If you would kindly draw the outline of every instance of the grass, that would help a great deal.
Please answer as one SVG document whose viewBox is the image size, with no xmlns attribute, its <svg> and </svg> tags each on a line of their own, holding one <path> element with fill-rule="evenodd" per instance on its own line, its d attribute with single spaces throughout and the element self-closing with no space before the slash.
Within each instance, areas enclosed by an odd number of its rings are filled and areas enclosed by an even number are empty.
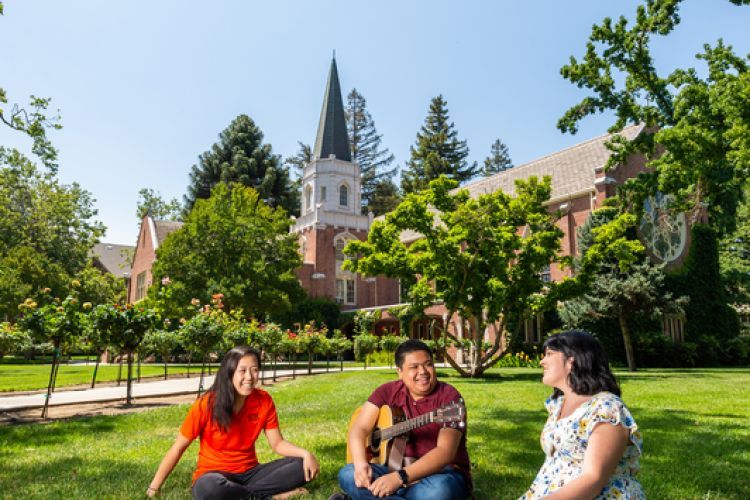
<svg viewBox="0 0 750 500">
<path fill-rule="evenodd" d="M 50 369 L 51 364 L 23 363 L 0 363 L 0 392 L 31 391 L 46 389 L 49 381 Z M 95 365 L 91 362 L 86 364 L 82 363 L 61 364 L 56 381 L 56 390 L 61 390 L 69 386 L 82 385 L 90 385 Z M 118 365 L 100 365 L 97 374 L 97 382 L 109 382 L 118 380 Z M 164 370 L 162 364 L 142 363 L 141 368 L 141 377 L 163 377 Z M 168 375 L 186 374 L 188 370 L 186 364 L 170 364 L 168 368 Z M 193 364 L 190 368 L 190 375 L 196 377 L 200 375 L 200 364 Z M 304 373 L 307 369 L 307 362 L 297 362 L 297 373 Z M 127 364 L 123 364 L 122 371 L 123 384 L 127 376 Z M 314 362 L 313 368 L 326 368 L 325 362 Z M 339 363 L 330 363 L 331 372 L 339 369 Z M 361 362 L 356 365 L 350 362 L 345 362 L 345 366 L 361 366 Z M 133 377 L 137 377 L 137 368 L 134 362 L 133 369 Z M 286 364 L 279 364 L 278 369 L 290 369 Z M 219 364 L 212 364 L 212 375 L 215 370 Z"/>
<path fill-rule="evenodd" d="M 698 370 L 647 370 L 633 374 L 618 373 L 626 400 L 643 432 L 645 448 L 639 477 L 649 498 L 667 499 L 750 499 L 750 391 L 740 389 L 750 384 L 750 369 L 702 369 Z M 184 405 L 113 417 L 94 417 L 41 425 L 7 426 L 0 429 L 0 491 L 12 498 L 132 498 L 142 496 L 162 456 L 171 444 L 188 407 Z M 444 370 L 440 378 L 455 385 L 466 399 L 469 419 L 468 443 L 477 495 L 481 499 L 517 498 L 529 486 L 543 460 L 538 437 L 546 416 L 542 402 L 549 392 L 539 381 L 539 370 L 518 368 L 495 369 L 483 380 L 463 380 Z M 345 433 L 350 413 L 378 384 L 394 379 L 392 370 L 370 370 L 363 372 L 330 374 L 281 383 L 269 388 L 277 404 L 285 437 L 314 451 L 322 464 L 321 476 L 309 488 L 314 499 L 324 499 L 337 488 L 335 476 L 345 457 Z M 165 485 L 162 498 L 189 498 L 190 476 L 195 463 L 198 445 L 193 444 Z M 257 444 L 262 462 L 275 458 L 262 437 Z"/>
</svg>

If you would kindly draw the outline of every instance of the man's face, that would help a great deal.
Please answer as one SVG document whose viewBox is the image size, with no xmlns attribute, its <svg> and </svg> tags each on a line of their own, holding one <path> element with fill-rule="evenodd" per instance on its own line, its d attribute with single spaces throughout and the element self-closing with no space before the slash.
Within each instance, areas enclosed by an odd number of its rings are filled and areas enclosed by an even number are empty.
<svg viewBox="0 0 750 500">
<path fill-rule="evenodd" d="M 431 357 L 428 352 L 422 351 L 413 351 L 405 355 L 402 367 L 397 369 L 400 378 L 404 383 L 412 396 L 415 400 L 423 398 L 432 392 L 437 384 L 436 371 Z"/>
</svg>

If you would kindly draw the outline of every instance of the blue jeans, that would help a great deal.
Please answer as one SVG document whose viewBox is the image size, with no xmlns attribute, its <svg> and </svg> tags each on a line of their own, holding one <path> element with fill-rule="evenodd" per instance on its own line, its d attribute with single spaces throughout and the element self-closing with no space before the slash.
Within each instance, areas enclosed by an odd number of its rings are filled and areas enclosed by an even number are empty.
<svg viewBox="0 0 750 500">
<path fill-rule="evenodd" d="M 423 478 L 417 483 L 407 488 L 401 488 L 389 497 L 374 497 L 367 488 L 359 488 L 355 485 L 353 464 L 348 464 L 339 471 L 338 477 L 340 486 L 345 493 L 356 500 L 381 498 L 399 500 L 462 500 L 469 497 L 469 490 L 462 474 L 452 467 L 446 466 L 441 471 Z M 370 464 L 372 469 L 372 481 L 389 472 L 387 466 L 376 464 Z"/>
</svg>

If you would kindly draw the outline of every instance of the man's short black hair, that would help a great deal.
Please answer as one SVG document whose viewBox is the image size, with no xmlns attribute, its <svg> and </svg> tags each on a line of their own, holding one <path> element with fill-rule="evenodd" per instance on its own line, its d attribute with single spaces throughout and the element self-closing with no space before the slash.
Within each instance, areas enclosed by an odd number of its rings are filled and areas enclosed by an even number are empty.
<svg viewBox="0 0 750 500">
<path fill-rule="evenodd" d="M 430 359 L 433 359 L 433 355 L 432 351 L 427 344 L 419 340 L 413 339 L 409 339 L 399 345 L 395 352 L 395 364 L 400 370 L 403 366 L 405 356 L 410 353 L 420 351 L 428 352 Z"/>
</svg>

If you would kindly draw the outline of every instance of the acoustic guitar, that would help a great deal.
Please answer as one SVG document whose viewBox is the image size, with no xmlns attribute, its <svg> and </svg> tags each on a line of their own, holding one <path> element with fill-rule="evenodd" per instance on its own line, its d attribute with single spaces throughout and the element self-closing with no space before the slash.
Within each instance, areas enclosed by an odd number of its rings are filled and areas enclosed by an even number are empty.
<svg viewBox="0 0 750 500">
<path fill-rule="evenodd" d="M 365 446 L 368 462 L 386 465 L 392 470 L 398 470 L 402 468 L 404 458 L 403 454 L 406 442 L 405 435 L 414 429 L 433 423 L 449 424 L 453 428 L 464 428 L 466 411 L 463 400 L 459 399 L 430 412 L 410 419 L 406 419 L 404 413 L 400 408 L 384 405 L 380 408 L 376 425 L 372 433 L 366 439 Z M 349 432 L 361 411 L 361 407 L 355 411 L 350 420 L 349 427 Z M 349 439 L 347 439 L 347 463 L 352 463 L 353 459 L 351 453 Z"/>
</svg>

